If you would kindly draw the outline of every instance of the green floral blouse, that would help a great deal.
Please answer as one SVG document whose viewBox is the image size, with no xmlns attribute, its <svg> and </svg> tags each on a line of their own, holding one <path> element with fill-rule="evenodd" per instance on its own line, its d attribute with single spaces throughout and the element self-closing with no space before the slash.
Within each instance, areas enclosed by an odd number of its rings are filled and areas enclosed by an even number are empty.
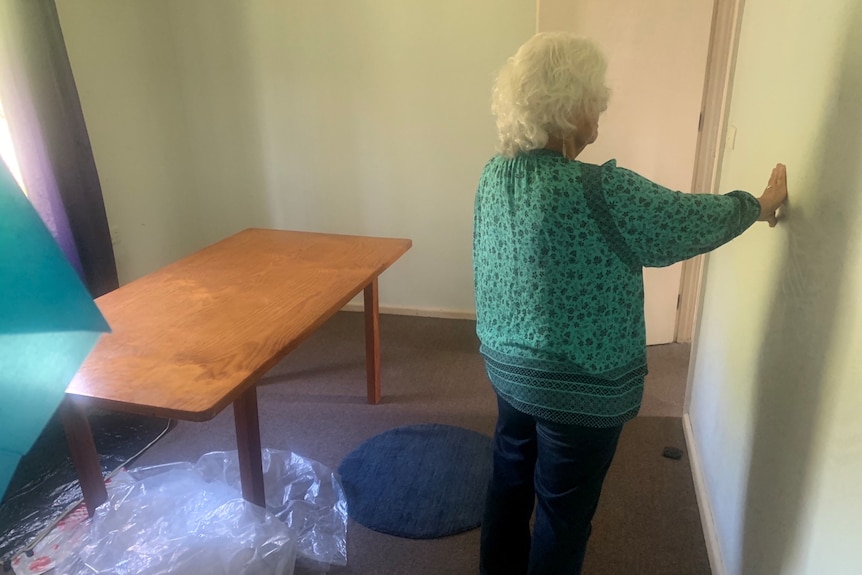
<svg viewBox="0 0 862 575">
<path fill-rule="evenodd" d="M 634 417 L 640 408 L 644 378 L 647 372 L 642 267 L 663 267 L 714 249 L 736 237 L 755 222 L 759 214 L 759 202 L 747 192 L 735 191 L 722 196 L 673 192 L 611 162 L 598 166 L 570 160 L 553 151 L 538 150 L 511 158 L 496 156 L 484 168 L 475 199 L 473 256 L 478 335 L 489 378 L 497 392 L 515 408 L 541 419 L 597 427 L 616 426 Z"/>
</svg>

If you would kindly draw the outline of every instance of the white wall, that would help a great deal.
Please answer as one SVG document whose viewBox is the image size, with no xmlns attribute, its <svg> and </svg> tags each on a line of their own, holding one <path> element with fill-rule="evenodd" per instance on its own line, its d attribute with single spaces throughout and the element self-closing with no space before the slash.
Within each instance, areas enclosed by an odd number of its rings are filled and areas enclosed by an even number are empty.
<svg viewBox="0 0 862 575">
<path fill-rule="evenodd" d="M 862 432 L 860 378 L 862 374 L 862 311 L 858 302 L 862 287 L 862 205 L 862 6 L 856 0 L 746 0 L 729 121 L 737 130 L 734 149 L 727 149 L 721 180 L 721 192 L 737 188 L 759 191 L 766 184 L 771 166 L 780 161 L 788 165 L 791 200 L 786 221 L 773 231 L 763 224 L 710 256 L 698 339 L 696 343 L 690 415 L 724 567 L 728 574 L 856 574 L 862 572 Z"/>
<path fill-rule="evenodd" d="M 201 247 L 197 202 L 187 161 L 188 149 L 185 127 L 186 119 L 180 91 L 179 72 L 173 46 L 173 36 L 167 17 L 170 0 L 156 0 L 144 2 L 110 2 L 89 0 L 57 1 L 63 32 L 76 81 L 102 187 L 109 222 L 114 240 L 118 271 L 122 282 L 138 277 Z"/>
<path fill-rule="evenodd" d="M 491 83 L 497 69 L 535 29 L 535 4 L 521 0 L 477 0 L 467 9 L 457 0 L 418 3 L 389 0 L 336 1 L 262 0 L 243 2 L 203 0 L 113 2 L 109 0 L 59 0 L 60 15 L 106 195 L 109 222 L 120 229 L 124 251 L 120 258 L 121 280 L 126 281 L 171 261 L 176 256 L 251 226 L 413 238 L 414 248 L 381 278 L 381 305 L 468 311 L 473 310 L 471 253 L 473 197 L 482 166 L 493 153 L 495 135 L 489 108 Z"/>
</svg>

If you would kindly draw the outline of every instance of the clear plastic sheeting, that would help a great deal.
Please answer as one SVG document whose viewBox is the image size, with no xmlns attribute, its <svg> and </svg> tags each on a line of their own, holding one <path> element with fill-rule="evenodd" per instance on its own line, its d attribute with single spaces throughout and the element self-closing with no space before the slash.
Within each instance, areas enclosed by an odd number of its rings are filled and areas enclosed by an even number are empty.
<svg viewBox="0 0 862 575">
<path fill-rule="evenodd" d="M 65 432 L 56 412 L 33 447 L 21 460 L 0 506 L 0 559 L 10 559 L 18 552 L 34 544 L 42 533 L 53 526 L 69 507 L 74 507 L 81 500 L 81 492 L 68 449 Z M 88 418 L 103 472 L 114 473 L 169 431 L 171 421 L 129 414 L 123 414 L 91 409 Z"/>
<path fill-rule="evenodd" d="M 107 505 L 100 506 L 94 515 L 88 541 L 69 567 L 59 566 L 58 571 L 78 575 L 107 574 L 115 575 L 198 574 L 254 574 L 293 575 L 295 563 L 295 539 L 287 527 L 270 514 L 242 499 L 236 490 L 220 482 L 206 482 L 192 465 L 175 464 L 168 468 L 139 470 L 153 473 L 135 481 L 116 481 Z"/>
<path fill-rule="evenodd" d="M 15 559 L 15 573 L 33 572 L 34 563 L 59 575 L 133 575 L 190 574 L 293 575 L 297 562 L 317 572 L 327 572 L 330 566 L 346 564 L 346 503 L 337 477 L 323 465 L 288 452 L 262 450 L 268 511 L 242 500 L 239 490 L 239 472 L 236 452 L 217 452 L 204 455 L 197 464 L 179 463 L 138 469 L 117 474 L 108 485 L 109 501 L 99 507 L 91 520 L 62 522 L 36 549 L 36 555 L 28 559 L 22 555 Z"/>
<path fill-rule="evenodd" d="M 347 562 L 347 506 L 342 487 L 336 475 L 322 464 L 287 451 L 263 449 L 262 461 L 267 509 L 296 534 L 298 557 L 313 564 L 345 566 Z M 195 467 L 206 481 L 218 480 L 236 489 L 240 490 L 240 477 L 237 452 L 212 452 L 201 457 Z"/>
</svg>

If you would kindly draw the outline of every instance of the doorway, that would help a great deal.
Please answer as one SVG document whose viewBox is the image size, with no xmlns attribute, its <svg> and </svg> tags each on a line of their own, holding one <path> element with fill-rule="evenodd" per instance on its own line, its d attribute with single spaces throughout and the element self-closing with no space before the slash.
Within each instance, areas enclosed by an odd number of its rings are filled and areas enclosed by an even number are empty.
<svg viewBox="0 0 862 575">
<path fill-rule="evenodd" d="M 607 112 L 602 116 L 598 141 L 584 151 L 581 157 L 585 161 L 599 164 L 615 158 L 619 164 L 671 189 L 690 191 L 695 162 L 713 11 L 713 0 L 617 0 L 610 2 L 603 0 L 537 0 L 537 31 L 569 31 L 592 38 L 601 46 L 608 59 L 608 82 L 613 92 Z M 675 342 L 682 263 L 663 268 L 644 269 L 646 327 L 648 346 Z"/>
<path fill-rule="evenodd" d="M 742 0 L 657 0 L 647 3 L 636 0 L 578 0 L 537 0 L 537 31 L 570 31 L 595 39 L 604 50 L 609 60 L 608 81 L 614 91 L 608 110 L 602 119 L 599 140 L 583 153 L 582 159 L 595 164 L 615 158 L 619 164 L 673 189 L 698 193 L 716 193 L 725 140 L 727 112 Z M 696 335 L 699 302 L 706 255 L 665 268 L 644 270 L 647 340 L 653 383 L 643 402 L 645 414 L 682 416 L 687 409 L 690 344 Z"/>
</svg>

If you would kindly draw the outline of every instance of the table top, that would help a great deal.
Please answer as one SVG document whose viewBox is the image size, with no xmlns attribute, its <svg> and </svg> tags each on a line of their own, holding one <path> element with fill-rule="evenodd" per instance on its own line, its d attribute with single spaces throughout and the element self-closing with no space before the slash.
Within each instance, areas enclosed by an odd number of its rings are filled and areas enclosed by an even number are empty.
<svg viewBox="0 0 862 575">
<path fill-rule="evenodd" d="M 258 229 L 248 229 L 96 299 L 113 332 L 102 336 L 67 389 L 67 394 L 99 408 L 193 421 L 212 419 L 409 249 L 411 240 Z"/>
</svg>

